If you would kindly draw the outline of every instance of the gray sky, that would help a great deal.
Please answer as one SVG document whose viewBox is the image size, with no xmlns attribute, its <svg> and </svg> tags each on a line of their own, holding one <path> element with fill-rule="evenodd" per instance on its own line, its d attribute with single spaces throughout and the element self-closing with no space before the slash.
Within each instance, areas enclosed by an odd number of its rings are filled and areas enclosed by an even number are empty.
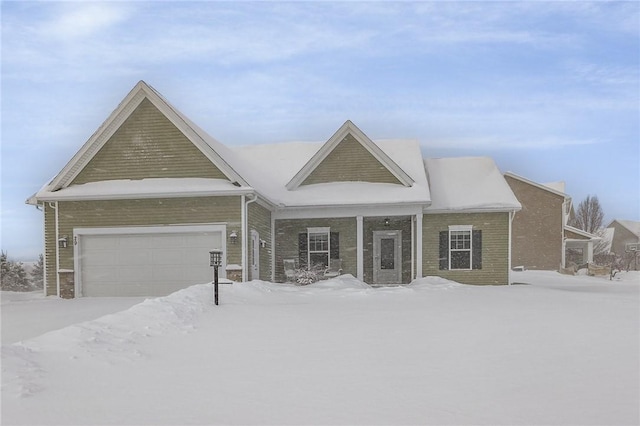
<svg viewBox="0 0 640 426">
<path fill-rule="evenodd" d="M 215 138 L 228 145 L 327 139 L 348 118 L 373 139 L 412 138 L 420 140 L 425 157 L 491 155 L 503 171 L 510 171 L 539 182 L 563 181 L 576 204 L 590 193 L 599 197 L 607 218 L 640 220 L 640 2 L 376 2 L 106 2 L 4 2 L 2 6 L 2 245 L 12 259 L 33 260 L 42 250 L 42 215 L 23 201 L 56 175 L 140 79 L 152 85 L 174 105 Z"/>
</svg>

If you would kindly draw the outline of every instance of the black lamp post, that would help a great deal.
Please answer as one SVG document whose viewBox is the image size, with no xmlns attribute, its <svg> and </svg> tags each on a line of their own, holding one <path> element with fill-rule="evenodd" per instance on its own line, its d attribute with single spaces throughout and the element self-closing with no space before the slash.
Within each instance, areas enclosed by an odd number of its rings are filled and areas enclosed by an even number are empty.
<svg viewBox="0 0 640 426">
<path fill-rule="evenodd" d="M 210 266 L 214 268 L 214 301 L 215 305 L 218 305 L 218 269 L 222 264 L 222 250 L 217 249 L 210 251 Z"/>
</svg>

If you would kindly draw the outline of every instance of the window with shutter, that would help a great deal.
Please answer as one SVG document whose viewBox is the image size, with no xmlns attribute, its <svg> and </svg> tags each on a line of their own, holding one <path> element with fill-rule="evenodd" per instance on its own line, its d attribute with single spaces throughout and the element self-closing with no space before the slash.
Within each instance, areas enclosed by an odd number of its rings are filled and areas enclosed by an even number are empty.
<svg viewBox="0 0 640 426">
<path fill-rule="evenodd" d="M 439 262 L 439 269 L 461 270 L 482 269 L 482 230 L 473 230 L 471 225 L 450 225 L 448 231 L 440 231 Z"/>
</svg>

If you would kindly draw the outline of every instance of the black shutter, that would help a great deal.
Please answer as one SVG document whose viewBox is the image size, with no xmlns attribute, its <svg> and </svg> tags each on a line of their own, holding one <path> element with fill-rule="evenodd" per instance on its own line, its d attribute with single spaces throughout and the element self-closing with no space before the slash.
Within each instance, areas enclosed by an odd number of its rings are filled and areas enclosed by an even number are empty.
<svg viewBox="0 0 640 426">
<path fill-rule="evenodd" d="M 482 269 L 482 230 L 474 230 L 472 236 L 472 258 L 473 262 L 472 269 Z"/>
<path fill-rule="evenodd" d="M 298 245 L 299 245 L 298 249 L 299 253 L 299 267 L 303 269 L 307 269 L 308 257 L 308 238 L 307 233 L 299 233 Z"/>
<path fill-rule="evenodd" d="M 340 258 L 339 249 L 339 233 L 337 232 L 330 232 L 330 259 L 338 259 Z"/>
<path fill-rule="evenodd" d="M 448 256 L 449 254 L 449 231 L 440 231 L 439 236 L 439 270 L 447 270 L 449 265 L 449 260 Z"/>
</svg>

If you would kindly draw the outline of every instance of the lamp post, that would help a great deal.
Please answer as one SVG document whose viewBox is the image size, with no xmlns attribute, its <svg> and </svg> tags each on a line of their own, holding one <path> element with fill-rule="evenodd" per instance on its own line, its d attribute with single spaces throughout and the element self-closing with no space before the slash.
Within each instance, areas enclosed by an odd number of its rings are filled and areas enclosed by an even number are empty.
<svg viewBox="0 0 640 426">
<path fill-rule="evenodd" d="M 214 282 L 213 280 L 214 288 L 214 301 L 215 305 L 218 305 L 218 269 L 222 264 L 222 250 L 217 249 L 210 251 L 210 266 L 214 268 Z"/>
</svg>

